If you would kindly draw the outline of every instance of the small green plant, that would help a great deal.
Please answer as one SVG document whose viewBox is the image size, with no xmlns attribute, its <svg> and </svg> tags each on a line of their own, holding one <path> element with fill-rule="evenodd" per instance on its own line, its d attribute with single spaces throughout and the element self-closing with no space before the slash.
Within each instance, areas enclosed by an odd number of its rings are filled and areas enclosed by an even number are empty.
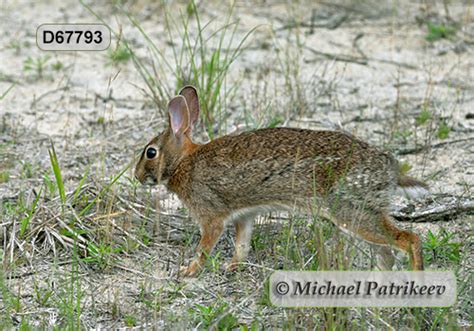
<svg viewBox="0 0 474 331">
<path fill-rule="evenodd" d="M 17 39 L 12 39 L 11 42 L 10 40 L 6 46 L 7 49 L 14 49 L 16 54 L 20 54 L 21 48 L 21 44 L 19 40 Z"/>
<path fill-rule="evenodd" d="M 270 121 L 267 126 L 267 128 L 274 128 L 284 123 L 284 119 L 281 116 L 277 115 L 273 117 L 272 117 Z"/>
<path fill-rule="evenodd" d="M 24 161 L 21 162 L 22 166 L 22 178 L 32 178 L 33 176 L 33 166 L 30 162 Z"/>
<path fill-rule="evenodd" d="M 137 231 L 138 237 L 139 237 L 143 244 L 147 246 L 151 244 L 152 240 L 152 238 L 150 232 L 144 227 L 140 227 Z"/>
<path fill-rule="evenodd" d="M 125 315 L 124 318 L 124 322 L 127 327 L 132 327 L 136 326 L 137 322 L 136 317 L 133 315 Z"/>
<path fill-rule="evenodd" d="M 220 262 L 220 252 L 215 253 L 217 254 L 213 254 L 207 255 L 207 263 L 210 267 L 210 268 L 213 272 L 217 273 L 219 272 L 221 263 Z"/>
<path fill-rule="evenodd" d="M 97 245 L 91 242 L 90 242 L 87 247 L 88 256 L 82 259 L 82 261 L 90 263 L 95 263 L 100 270 L 105 270 L 114 260 L 113 255 L 119 253 L 123 251 L 123 247 L 119 246 L 115 247 L 111 244 L 109 244 L 102 242 Z"/>
<path fill-rule="evenodd" d="M 117 65 L 121 63 L 125 63 L 131 59 L 132 55 L 131 51 L 125 46 L 121 43 L 118 43 L 117 47 L 113 50 L 109 50 L 108 55 L 108 57 L 110 61 L 113 65 Z"/>
<path fill-rule="evenodd" d="M 453 26 L 446 25 L 442 24 L 436 24 L 429 22 L 427 24 L 428 32 L 426 36 L 426 40 L 430 42 L 433 42 L 442 39 L 449 39 L 453 37 L 456 33 L 456 28 Z"/>
<path fill-rule="evenodd" d="M 19 55 L 21 52 L 22 48 L 28 48 L 32 45 L 31 44 L 28 40 L 23 41 L 23 43 L 20 42 L 19 39 L 15 38 L 11 40 L 10 40 L 6 46 L 7 49 L 12 49 L 15 51 L 16 55 Z"/>
<path fill-rule="evenodd" d="M 163 301 L 161 297 L 162 293 L 162 289 L 157 290 L 150 294 L 146 292 L 144 288 L 141 288 L 139 299 L 147 308 L 152 310 L 156 312 L 160 311 L 162 306 Z"/>
<path fill-rule="evenodd" d="M 408 162 L 401 162 L 399 165 L 400 172 L 402 175 L 406 175 L 412 168 L 412 164 L 411 166 Z"/>
<path fill-rule="evenodd" d="M 452 241 L 454 233 L 448 233 L 443 227 L 436 234 L 429 230 L 427 237 L 424 241 L 423 246 L 425 259 L 426 259 L 428 263 L 444 263 L 449 262 L 459 264 L 460 260 L 460 251 L 461 243 Z"/>
<path fill-rule="evenodd" d="M 228 305 L 225 303 L 216 303 L 207 307 L 199 304 L 197 304 L 192 308 L 190 312 L 193 317 L 200 322 L 199 327 L 204 329 L 213 328 L 220 330 L 231 330 L 239 326 L 237 319 L 232 314 L 227 312 Z"/>
<path fill-rule="evenodd" d="M 33 58 L 30 56 L 24 61 L 23 70 L 26 72 L 32 72 L 35 74 L 36 78 L 40 79 L 43 78 L 43 74 L 47 66 L 46 65 L 50 58 L 47 54 L 46 56 Z"/>
<path fill-rule="evenodd" d="M 408 129 L 403 129 L 405 130 L 396 130 L 393 134 L 393 138 L 396 139 L 400 139 L 403 144 L 407 144 L 409 140 L 408 139 L 413 133 L 412 131 Z"/>
<path fill-rule="evenodd" d="M 426 109 L 423 109 L 419 115 L 415 118 L 415 122 L 417 126 L 420 126 L 426 123 L 431 119 L 432 115 L 430 111 Z"/>
<path fill-rule="evenodd" d="M 54 293 L 55 292 L 51 289 L 47 288 L 41 288 L 35 280 L 34 285 L 34 298 L 37 303 L 42 307 L 46 306 L 49 300 Z"/>
<path fill-rule="evenodd" d="M 60 61 L 58 59 L 55 63 L 51 64 L 51 68 L 55 71 L 60 71 L 64 68 L 64 64 Z"/>
<path fill-rule="evenodd" d="M 10 175 L 9 171 L 5 170 L 5 171 L 0 172 L 0 183 L 5 183 L 9 181 Z"/>
<path fill-rule="evenodd" d="M 447 122 L 442 121 L 439 126 L 437 132 L 437 137 L 440 139 L 445 139 L 448 137 L 451 130 L 451 128 L 445 123 Z"/>
</svg>

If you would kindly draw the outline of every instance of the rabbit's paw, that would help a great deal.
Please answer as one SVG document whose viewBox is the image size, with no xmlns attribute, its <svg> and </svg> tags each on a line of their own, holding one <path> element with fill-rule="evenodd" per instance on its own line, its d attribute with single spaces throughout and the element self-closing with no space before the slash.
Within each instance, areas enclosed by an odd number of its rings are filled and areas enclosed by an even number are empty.
<svg viewBox="0 0 474 331">
<path fill-rule="evenodd" d="M 239 262 L 233 261 L 232 261 L 225 266 L 225 271 L 229 273 L 232 273 L 238 271 L 241 266 L 242 266 Z"/>
<path fill-rule="evenodd" d="M 196 276 L 197 272 L 199 271 L 201 266 L 200 266 L 199 262 L 195 261 L 194 261 L 188 266 L 184 266 L 180 268 L 180 270 L 179 274 L 184 277 L 192 277 Z"/>
</svg>

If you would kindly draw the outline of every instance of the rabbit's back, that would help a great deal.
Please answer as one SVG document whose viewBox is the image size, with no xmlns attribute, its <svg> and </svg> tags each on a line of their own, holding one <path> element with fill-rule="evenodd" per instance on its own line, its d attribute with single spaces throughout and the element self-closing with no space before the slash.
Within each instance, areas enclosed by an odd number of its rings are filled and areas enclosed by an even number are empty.
<svg viewBox="0 0 474 331">
<path fill-rule="evenodd" d="M 379 206 L 387 203 L 388 193 L 395 185 L 397 174 L 397 163 L 390 155 L 386 154 L 346 133 L 338 131 L 319 131 L 285 128 L 273 128 L 246 132 L 239 135 L 221 137 L 201 146 L 191 155 L 182 160 L 168 186 L 183 199 L 194 205 L 204 205 L 213 208 L 235 209 L 248 207 L 252 205 L 304 203 L 309 198 L 344 198 L 368 200 Z"/>
</svg>

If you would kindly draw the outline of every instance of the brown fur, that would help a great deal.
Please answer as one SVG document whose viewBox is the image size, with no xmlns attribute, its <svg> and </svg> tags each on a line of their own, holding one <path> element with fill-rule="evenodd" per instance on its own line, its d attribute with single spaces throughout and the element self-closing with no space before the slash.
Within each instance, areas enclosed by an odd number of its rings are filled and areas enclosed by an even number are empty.
<svg viewBox="0 0 474 331">
<path fill-rule="evenodd" d="M 226 220 L 236 221 L 237 244 L 243 249 L 237 250 L 228 269 L 233 270 L 245 257 L 251 230 L 243 230 L 248 222 L 253 221 L 245 216 L 267 206 L 292 208 L 296 207 L 310 212 L 318 208 L 327 213 L 336 225 L 374 244 L 395 247 L 408 253 L 414 269 L 419 270 L 423 268 L 420 241 L 415 234 L 399 229 L 392 224 L 386 212 L 390 198 L 397 185 L 416 186 L 421 182 L 400 175 L 397 161 L 391 156 L 346 133 L 335 131 L 316 131 L 288 128 L 263 129 L 230 136 L 223 136 L 203 145 L 194 144 L 190 138 L 192 126 L 199 114 L 197 95 L 193 87 L 185 87 L 170 109 L 170 123 L 184 123 L 182 127 L 170 127 L 147 145 L 136 167 L 136 177 L 142 182 L 152 178 L 154 183 L 164 181 L 170 191 L 175 192 L 189 210 L 193 218 L 200 224 L 202 236 L 196 259 L 183 271 L 183 275 L 194 275 L 201 267 L 206 257 L 212 250 L 223 231 Z M 146 158 L 146 151 L 150 146 L 158 151 L 158 156 L 151 159 Z M 391 261 L 386 249 L 381 251 L 386 261 Z M 390 267 L 390 262 L 383 264 Z"/>
</svg>

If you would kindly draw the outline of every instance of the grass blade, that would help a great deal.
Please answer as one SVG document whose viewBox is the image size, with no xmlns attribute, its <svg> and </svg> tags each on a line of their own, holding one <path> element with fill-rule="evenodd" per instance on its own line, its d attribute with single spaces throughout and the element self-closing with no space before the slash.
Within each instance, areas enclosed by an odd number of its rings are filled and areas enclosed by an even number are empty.
<svg viewBox="0 0 474 331">
<path fill-rule="evenodd" d="M 127 165 L 124 169 L 119 172 L 119 174 L 112 178 L 112 181 L 104 187 L 96 197 L 85 207 L 83 209 L 78 215 L 79 217 L 84 215 L 97 201 L 103 194 L 109 190 L 112 185 L 114 185 L 117 180 L 129 169 L 130 165 Z"/>
<path fill-rule="evenodd" d="M 86 169 L 86 170 L 75 191 L 73 196 L 72 203 L 75 203 L 81 190 L 88 175 L 90 170 L 90 164 Z"/>
<path fill-rule="evenodd" d="M 43 186 L 33 202 L 32 206 L 28 212 L 28 214 L 26 217 L 22 219 L 21 224 L 19 236 L 20 238 L 23 237 L 24 234 L 28 226 L 28 225 L 32 218 L 36 210 L 37 205 L 43 190 Z"/>
<path fill-rule="evenodd" d="M 4 99 L 6 96 L 10 91 L 16 84 L 17 83 L 13 83 L 4 93 L 0 95 L 0 100 Z"/>
<path fill-rule="evenodd" d="M 53 170 L 56 180 L 60 197 L 61 200 L 63 204 L 66 202 L 66 196 L 65 192 L 64 185 L 60 169 L 57 157 L 53 143 L 51 143 L 51 149 L 47 152 L 49 152 L 50 159 Z"/>
</svg>

